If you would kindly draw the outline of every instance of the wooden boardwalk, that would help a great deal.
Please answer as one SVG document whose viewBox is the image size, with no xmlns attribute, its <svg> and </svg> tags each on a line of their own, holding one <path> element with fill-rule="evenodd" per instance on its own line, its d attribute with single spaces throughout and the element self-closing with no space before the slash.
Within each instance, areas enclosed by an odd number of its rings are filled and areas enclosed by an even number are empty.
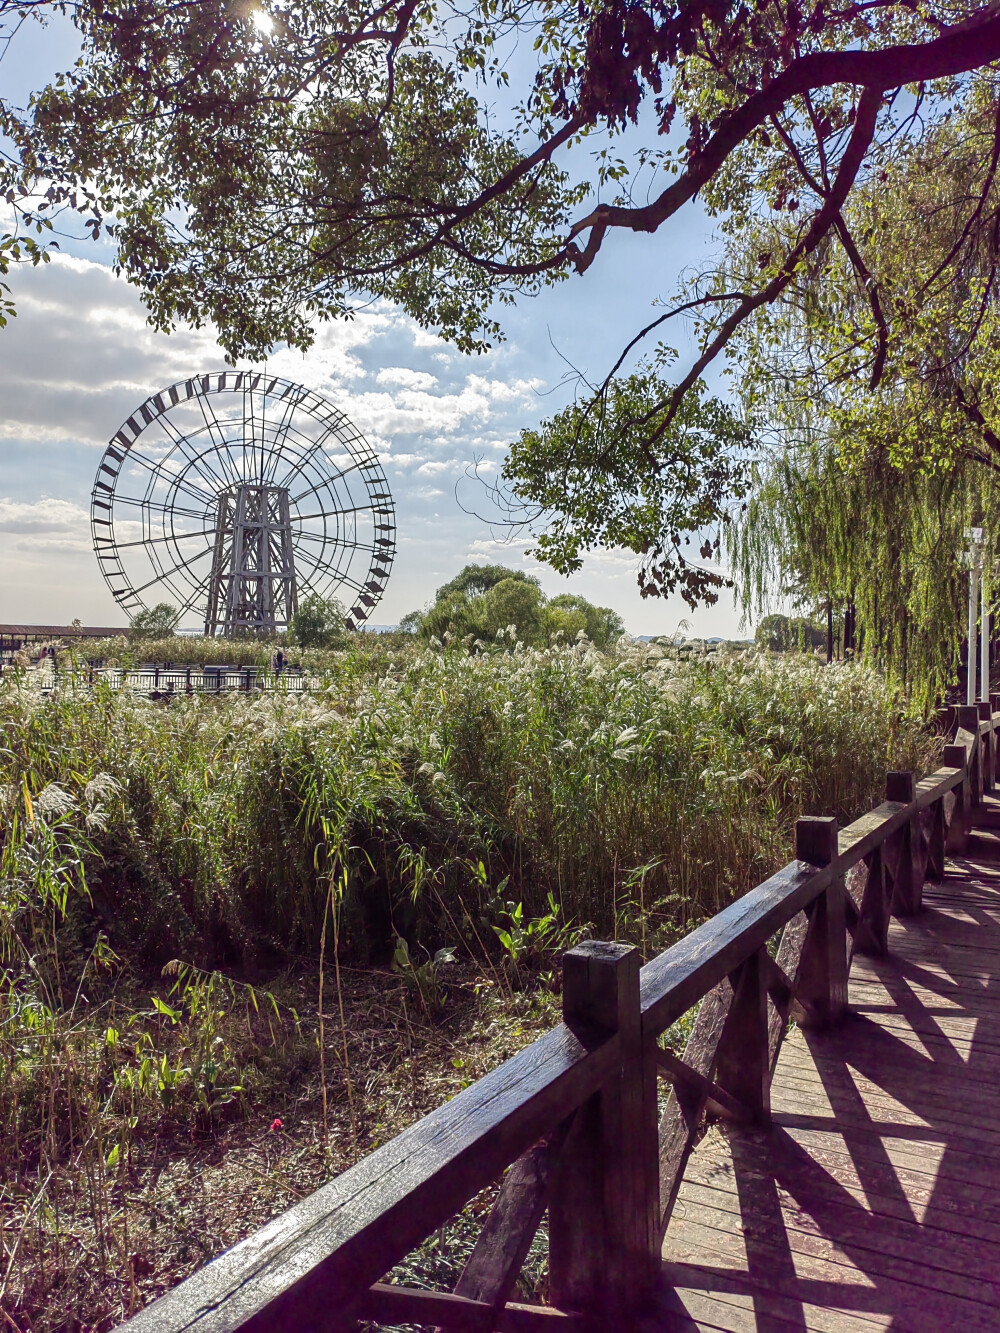
<svg viewBox="0 0 1000 1333">
<path fill-rule="evenodd" d="M 967 854 L 949 862 L 943 883 L 925 885 L 923 913 L 891 923 L 889 957 L 855 957 L 850 980 L 851 1015 L 837 1029 L 822 1035 L 795 1030 L 782 1047 L 771 1091 L 773 1129 L 769 1134 L 714 1126 L 691 1156 L 664 1244 L 665 1276 L 671 1287 L 649 1329 L 854 1333 L 1000 1329 L 1000 800 L 989 796 L 979 810 Z"/>
</svg>

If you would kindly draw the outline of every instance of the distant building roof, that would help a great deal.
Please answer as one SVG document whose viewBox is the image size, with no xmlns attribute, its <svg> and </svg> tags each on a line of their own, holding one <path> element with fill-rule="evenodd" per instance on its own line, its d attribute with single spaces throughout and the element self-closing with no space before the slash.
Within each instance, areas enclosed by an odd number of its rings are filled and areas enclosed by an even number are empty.
<svg viewBox="0 0 1000 1333">
<path fill-rule="evenodd" d="M 48 625 L 0 624 L 0 637 L 55 638 L 79 638 L 83 637 L 100 638 L 112 637 L 127 634 L 129 627 L 104 627 L 82 626 Z"/>
</svg>

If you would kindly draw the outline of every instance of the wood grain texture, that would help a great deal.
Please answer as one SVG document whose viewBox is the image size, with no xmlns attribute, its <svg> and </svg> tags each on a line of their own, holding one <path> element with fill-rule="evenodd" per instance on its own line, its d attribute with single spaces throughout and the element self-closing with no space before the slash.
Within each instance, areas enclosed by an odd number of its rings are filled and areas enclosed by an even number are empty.
<svg viewBox="0 0 1000 1333">
<path fill-rule="evenodd" d="M 625 945 L 587 942 L 567 952 L 563 962 L 563 1015 L 568 1027 L 582 1030 L 590 1023 L 619 1037 L 619 1067 L 579 1111 L 553 1173 L 549 1203 L 549 1283 L 553 1301 L 561 1307 L 601 1313 L 606 1322 L 617 1322 L 643 1301 L 657 1274 L 659 1221 L 656 1069 L 643 1055 L 639 990 L 639 952 Z"/>
<path fill-rule="evenodd" d="M 659 1141 L 661 1233 L 669 1221 L 686 1165 L 699 1129 L 707 1095 L 706 1088 L 677 1083 L 668 1099 L 659 1123 Z M 719 1043 L 733 998 L 731 982 L 726 977 L 703 1000 L 683 1054 L 683 1064 L 709 1081 L 713 1080 Z"/>
<path fill-rule="evenodd" d="M 547 1205 L 550 1182 L 554 1166 L 565 1140 L 570 1125 L 567 1120 L 547 1140 L 536 1145 L 514 1163 L 505 1175 L 500 1191 L 455 1288 L 456 1295 L 497 1307 L 504 1305 L 509 1299 Z"/>
<path fill-rule="evenodd" d="M 747 959 L 730 977 L 733 996 L 716 1057 L 716 1082 L 749 1111 L 749 1119 L 764 1127 L 770 1120 L 769 1088 L 771 1075 L 768 1045 L 767 981 L 769 969 L 760 956 L 767 957 L 765 949 Z"/>
<path fill-rule="evenodd" d="M 640 976 L 643 1030 L 645 1040 L 659 1035 L 717 985 L 748 956 L 767 944 L 767 940 L 826 889 L 832 878 L 830 867 L 817 867 L 795 860 L 643 967 Z"/>
<path fill-rule="evenodd" d="M 772 1132 L 766 1135 L 728 1121 L 710 1130 L 688 1161 L 664 1244 L 664 1277 L 671 1287 L 671 1320 L 661 1327 L 773 1333 L 785 1329 L 862 1333 L 878 1328 L 910 1333 L 1000 1329 L 1000 1018 L 1000 838 L 1000 798 L 988 795 L 978 808 L 967 859 L 947 865 L 943 883 L 925 885 L 923 913 L 891 921 L 887 955 L 855 956 L 850 983 L 850 1017 L 830 1030 L 796 1029 L 781 1048 L 771 1089 Z"/>
</svg>

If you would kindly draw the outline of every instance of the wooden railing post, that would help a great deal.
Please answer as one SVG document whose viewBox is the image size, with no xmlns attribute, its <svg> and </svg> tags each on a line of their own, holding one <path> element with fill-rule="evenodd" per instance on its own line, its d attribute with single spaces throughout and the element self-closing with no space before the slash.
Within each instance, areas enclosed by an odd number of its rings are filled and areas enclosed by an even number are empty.
<svg viewBox="0 0 1000 1333">
<path fill-rule="evenodd" d="M 919 913 L 922 907 L 922 890 L 924 875 L 924 851 L 918 813 L 914 810 L 913 815 L 886 844 L 889 855 L 889 866 L 893 881 L 891 910 L 894 915 L 907 916 Z M 915 799 L 915 778 L 912 772 L 895 771 L 887 774 L 886 801 L 910 805 Z"/>
<path fill-rule="evenodd" d="M 995 738 L 992 726 L 992 707 L 989 702 L 983 701 L 977 704 L 979 723 L 986 722 L 991 723 L 989 731 L 981 738 L 981 746 L 983 781 L 983 791 L 992 791 L 994 786 L 995 764 Z"/>
<path fill-rule="evenodd" d="M 618 944 L 586 942 L 569 951 L 563 959 L 563 1011 L 565 1024 L 584 1041 L 605 1039 L 616 1031 L 620 1040 L 619 1072 L 578 1111 L 553 1175 L 549 1207 L 550 1296 L 556 1307 L 603 1315 L 604 1326 L 631 1327 L 630 1317 L 649 1295 L 659 1269 L 659 1182 L 656 1065 L 644 1056 L 641 1034 L 638 949 Z"/>
<path fill-rule="evenodd" d="M 981 740 L 979 734 L 979 710 L 976 704 L 960 706 L 957 711 L 959 728 L 971 734 L 973 741 L 971 751 L 968 756 L 968 769 L 970 784 L 969 794 L 972 806 L 981 804 L 983 791 L 983 773 Z"/>
<path fill-rule="evenodd" d="M 955 801 L 947 835 L 946 850 L 951 853 L 964 851 L 967 845 L 971 814 L 971 785 L 966 747 L 962 743 L 944 746 L 942 761 L 945 766 L 961 769 L 964 775 L 962 781 L 954 790 Z"/>
<path fill-rule="evenodd" d="M 800 966 L 798 992 L 803 1001 L 807 1002 L 819 1023 L 829 1024 L 838 1020 L 846 1010 L 848 969 L 845 901 L 846 889 L 843 876 L 838 876 L 814 901 L 809 911 L 810 921 Z M 797 820 L 795 847 L 797 859 L 818 867 L 830 864 L 838 856 L 837 822 L 834 817 L 806 817 Z"/>
</svg>

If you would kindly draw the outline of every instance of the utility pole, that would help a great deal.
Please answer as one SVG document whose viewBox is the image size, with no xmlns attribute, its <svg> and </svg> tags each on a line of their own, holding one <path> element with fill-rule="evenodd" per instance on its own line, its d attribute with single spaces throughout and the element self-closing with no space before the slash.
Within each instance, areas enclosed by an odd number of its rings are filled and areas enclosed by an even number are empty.
<svg viewBox="0 0 1000 1333">
<path fill-rule="evenodd" d="M 981 581 L 982 589 L 983 636 L 982 644 L 983 682 L 983 699 L 989 699 L 988 643 L 989 639 L 987 603 L 987 582 L 984 572 L 984 530 L 980 528 L 967 528 L 965 534 L 970 543 L 966 556 L 970 571 L 969 603 L 968 609 L 967 670 L 966 704 L 971 705 L 976 703 L 977 639 L 978 619 Z"/>
</svg>

